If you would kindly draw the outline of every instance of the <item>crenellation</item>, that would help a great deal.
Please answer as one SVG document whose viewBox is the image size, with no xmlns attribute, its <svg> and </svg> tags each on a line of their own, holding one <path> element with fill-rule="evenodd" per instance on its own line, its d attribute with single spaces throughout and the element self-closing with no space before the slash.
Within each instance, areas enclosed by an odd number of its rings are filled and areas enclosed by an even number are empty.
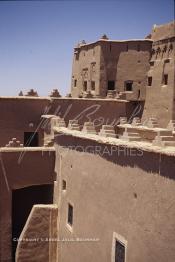
<svg viewBox="0 0 175 262">
<path fill-rule="evenodd" d="M 146 122 L 146 126 L 149 128 L 155 128 L 159 127 L 158 123 L 158 119 L 155 117 L 150 117 Z"/>
<path fill-rule="evenodd" d="M 127 117 L 120 117 L 120 120 L 119 121 L 121 125 L 126 124 L 127 124 Z"/>
<path fill-rule="evenodd" d="M 50 97 L 61 97 L 60 93 L 59 93 L 58 89 L 53 89 L 50 95 Z"/>
<path fill-rule="evenodd" d="M 18 140 L 16 139 L 18 138 L 11 138 L 13 139 L 9 141 L 7 145 L 6 143 L 6 147 L 23 147 L 23 144 Z"/>
<path fill-rule="evenodd" d="M 130 129 L 127 127 L 126 127 L 124 132 L 122 136 L 120 136 L 120 139 L 128 142 L 134 142 L 141 141 L 141 138 L 138 132 L 134 132 Z"/>
<path fill-rule="evenodd" d="M 111 125 L 102 125 L 102 127 L 99 133 L 99 136 L 108 137 L 116 138 L 116 135 L 114 127 Z"/>
<path fill-rule="evenodd" d="M 27 92 L 26 96 L 29 96 L 38 97 L 38 93 L 33 89 L 31 89 Z"/>
<path fill-rule="evenodd" d="M 166 131 L 159 131 L 158 130 L 157 135 L 153 141 L 152 145 L 153 144 L 155 146 L 165 147 L 167 146 L 171 147 L 175 147 L 175 136 L 173 136 L 172 131 L 166 130 L 168 131 L 164 130 Z"/>
<path fill-rule="evenodd" d="M 83 127 L 82 132 L 90 134 L 95 134 L 96 136 L 97 132 L 93 122 L 84 122 L 84 123 Z"/>
<path fill-rule="evenodd" d="M 132 121 L 132 125 L 135 126 L 141 126 L 142 125 L 141 120 L 139 117 L 134 117 Z"/>
<path fill-rule="evenodd" d="M 80 131 L 80 126 L 78 122 L 78 120 L 69 120 L 68 129 L 73 130 L 75 130 Z"/>
</svg>

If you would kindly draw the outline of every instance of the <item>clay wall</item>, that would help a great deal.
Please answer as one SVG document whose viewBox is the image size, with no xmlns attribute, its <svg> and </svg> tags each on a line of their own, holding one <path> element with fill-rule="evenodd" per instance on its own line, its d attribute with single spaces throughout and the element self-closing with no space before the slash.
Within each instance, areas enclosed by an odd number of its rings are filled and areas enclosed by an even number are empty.
<svg viewBox="0 0 175 262">
<path fill-rule="evenodd" d="M 141 40 L 143 41 L 135 40 L 131 41 L 115 42 L 104 42 L 106 41 L 100 43 L 101 47 L 101 72 L 100 70 L 101 78 L 100 76 L 101 81 L 100 85 L 102 94 L 105 95 L 107 92 L 108 81 L 115 81 L 115 88 L 118 92 L 122 92 L 126 91 L 125 81 L 133 81 L 133 92 L 131 95 L 130 99 L 137 100 L 144 100 L 145 98 L 146 75 L 149 68 L 149 64 L 150 54 L 152 42 L 148 40 Z"/>
<path fill-rule="evenodd" d="M 125 91 L 125 81 L 129 80 L 133 82 L 133 92 L 131 95 L 130 99 L 136 100 L 139 99 L 144 100 L 145 96 L 146 74 L 149 69 L 149 63 L 152 40 L 138 40 L 118 41 L 100 40 L 95 43 L 83 45 L 76 49 L 73 60 L 72 79 L 72 96 L 77 98 L 79 94 L 84 91 L 90 91 L 94 95 L 99 95 L 105 97 L 107 93 L 108 87 L 108 81 L 115 81 L 115 89 L 118 91 Z M 83 81 L 87 81 L 87 89 L 85 90 L 83 86 Z M 92 81 L 95 81 L 95 90 L 92 89 L 91 84 Z"/>
<path fill-rule="evenodd" d="M 0 110 L 1 114 L 0 121 L 0 146 L 4 146 L 14 137 L 16 137 L 23 145 L 24 141 L 24 132 L 35 132 L 41 120 L 40 118 L 41 116 L 44 112 L 45 107 L 49 104 L 49 100 L 45 99 L 33 98 L 12 98 L 8 97 L 8 98 L 1 97 L 0 100 Z M 43 145 L 43 132 L 40 127 L 38 130 L 39 134 L 39 145 Z M 29 126 L 30 123 L 33 123 L 33 127 Z"/>
<path fill-rule="evenodd" d="M 92 89 L 91 86 L 91 82 L 95 80 L 95 90 L 100 84 L 100 77 L 99 73 L 100 67 L 100 46 L 97 44 L 93 44 L 89 45 L 81 46 L 82 47 L 77 50 L 78 54 L 74 54 L 73 61 L 72 73 L 71 86 L 71 91 L 72 97 L 78 97 L 85 89 L 83 86 L 83 82 L 87 80 L 87 87 L 86 91 L 90 91 Z M 99 92 L 97 91 L 96 93 L 94 89 L 94 94 Z"/>
<path fill-rule="evenodd" d="M 175 252 L 174 243 L 175 239 L 174 232 L 175 228 L 174 217 L 175 213 L 174 202 L 175 178 L 174 173 L 175 165 L 174 156 L 169 156 L 158 153 L 122 148 L 115 148 L 110 145 L 97 142 L 93 140 L 83 139 L 67 135 L 63 135 L 57 138 L 57 147 L 56 168 L 58 172 L 56 193 L 60 189 L 59 204 L 60 204 L 59 223 L 59 238 L 74 239 L 74 242 L 69 241 L 65 243 L 60 243 L 58 261 L 63 262 L 68 262 L 76 260 L 78 262 L 102 262 L 111 261 L 114 247 L 113 236 L 119 236 L 119 240 L 124 241 L 126 246 L 126 260 L 130 262 L 152 262 L 156 261 L 163 262 L 173 262 L 175 258 Z M 68 225 L 68 204 L 73 205 L 73 226 Z M 67 183 L 66 190 L 61 189 L 63 180 Z M 55 203 L 58 203 L 58 197 L 55 193 Z M 80 242 L 75 240 L 78 238 L 83 240 Z M 73 145 L 77 149 L 73 151 Z M 94 242 L 92 239 L 98 239 Z M 92 153 L 96 150 L 96 154 Z"/>
<path fill-rule="evenodd" d="M 167 38 L 173 37 L 175 33 L 175 22 L 173 21 L 172 21 L 169 23 L 161 25 L 157 25 L 153 26 L 151 35 L 151 39 L 154 41 L 156 41 Z"/>
<path fill-rule="evenodd" d="M 169 121 L 175 117 L 175 109 L 174 111 L 175 105 L 174 101 L 175 83 L 175 42 L 175 37 L 158 41 L 153 43 L 152 56 L 150 62 L 151 67 L 148 73 L 148 78 L 152 78 L 151 86 L 147 81 L 146 94 L 146 100 L 143 115 L 143 121 L 151 117 L 156 117 L 161 127 L 166 127 Z M 168 78 L 167 83 L 165 83 L 165 74 Z"/>
<path fill-rule="evenodd" d="M 82 125 L 85 121 L 94 120 L 96 125 L 97 125 L 97 129 L 100 129 L 101 125 L 106 123 L 110 124 L 111 123 L 117 124 L 120 116 L 126 116 L 129 118 L 132 114 L 134 112 L 140 116 L 141 116 L 143 109 L 143 104 L 135 111 L 135 108 L 137 108 L 137 104 L 133 102 L 111 100 L 107 100 L 83 99 L 61 98 L 56 99 L 42 98 L 0 98 L 0 109 L 1 113 L 0 124 L 0 146 L 5 146 L 14 136 L 23 143 L 24 137 L 24 132 L 33 132 L 37 131 L 39 134 L 39 146 L 43 145 L 44 132 L 42 128 L 44 124 L 42 121 L 41 116 L 45 112 L 45 114 L 53 114 L 58 115 L 65 118 L 66 124 L 71 119 L 77 118 Z M 31 123 L 33 123 L 33 127 L 28 126 Z M 48 110 L 46 113 L 45 110 L 48 106 Z"/>
</svg>

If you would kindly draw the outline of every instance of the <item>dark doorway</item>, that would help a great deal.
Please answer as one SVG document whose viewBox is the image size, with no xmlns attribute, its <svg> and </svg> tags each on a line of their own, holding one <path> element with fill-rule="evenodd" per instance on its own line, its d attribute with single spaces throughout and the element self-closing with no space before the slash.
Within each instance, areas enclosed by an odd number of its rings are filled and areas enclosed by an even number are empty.
<svg viewBox="0 0 175 262">
<path fill-rule="evenodd" d="M 38 147 L 39 145 L 39 137 L 37 132 L 24 132 L 24 146 L 29 147 Z"/>
<path fill-rule="evenodd" d="M 31 210 L 33 205 L 38 204 L 49 204 L 53 203 L 53 185 L 40 185 L 36 186 L 32 186 L 20 189 L 14 190 L 12 192 L 12 253 L 13 261 L 15 262 L 15 254 L 17 245 L 17 241 L 13 241 L 13 239 L 19 238 L 20 235 L 26 222 Z"/>
<path fill-rule="evenodd" d="M 108 90 L 115 90 L 115 81 L 108 81 Z"/>
</svg>

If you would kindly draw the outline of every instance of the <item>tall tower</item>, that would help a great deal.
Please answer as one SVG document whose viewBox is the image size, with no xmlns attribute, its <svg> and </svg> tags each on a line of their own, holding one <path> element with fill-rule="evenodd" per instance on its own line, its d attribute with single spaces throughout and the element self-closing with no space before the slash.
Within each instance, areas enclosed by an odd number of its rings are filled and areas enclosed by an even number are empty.
<svg viewBox="0 0 175 262">
<path fill-rule="evenodd" d="M 151 37 L 153 41 L 152 49 L 152 53 L 150 63 L 150 69 L 147 76 L 146 99 L 143 115 L 143 120 L 145 121 L 150 117 L 156 117 L 162 127 L 166 127 L 168 123 L 171 119 L 175 119 L 175 23 L 174 21 L 167 24 L 161 25 L 160 26 L 154 25 L 152 30 Z"/>
</svg>

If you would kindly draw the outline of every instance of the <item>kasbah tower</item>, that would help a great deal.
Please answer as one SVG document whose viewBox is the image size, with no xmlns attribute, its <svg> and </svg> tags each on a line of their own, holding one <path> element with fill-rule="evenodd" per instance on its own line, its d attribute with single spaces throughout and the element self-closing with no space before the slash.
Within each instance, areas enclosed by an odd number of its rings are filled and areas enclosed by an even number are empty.
<svg viewBox="0 0 175 262">
<path fill-rule="evenodd" d="M 89 43 L 83 41 L 74 48 L 71 82 L 71 92 L 65 97 L 61 97 L 58 90 L 53 90 L 49 97 L 41 97 L 32 89 L 26 94 L 20 93 L 15 97 L 0 97 L 0 165 L 0 262 L 7 262 L 175 262 L 175 24 L 173 20 L 169 24 L 154 25 L 150 34 L 143 39 L 111 40 L 105 35 L 95 42 Z"/>
</svg>

